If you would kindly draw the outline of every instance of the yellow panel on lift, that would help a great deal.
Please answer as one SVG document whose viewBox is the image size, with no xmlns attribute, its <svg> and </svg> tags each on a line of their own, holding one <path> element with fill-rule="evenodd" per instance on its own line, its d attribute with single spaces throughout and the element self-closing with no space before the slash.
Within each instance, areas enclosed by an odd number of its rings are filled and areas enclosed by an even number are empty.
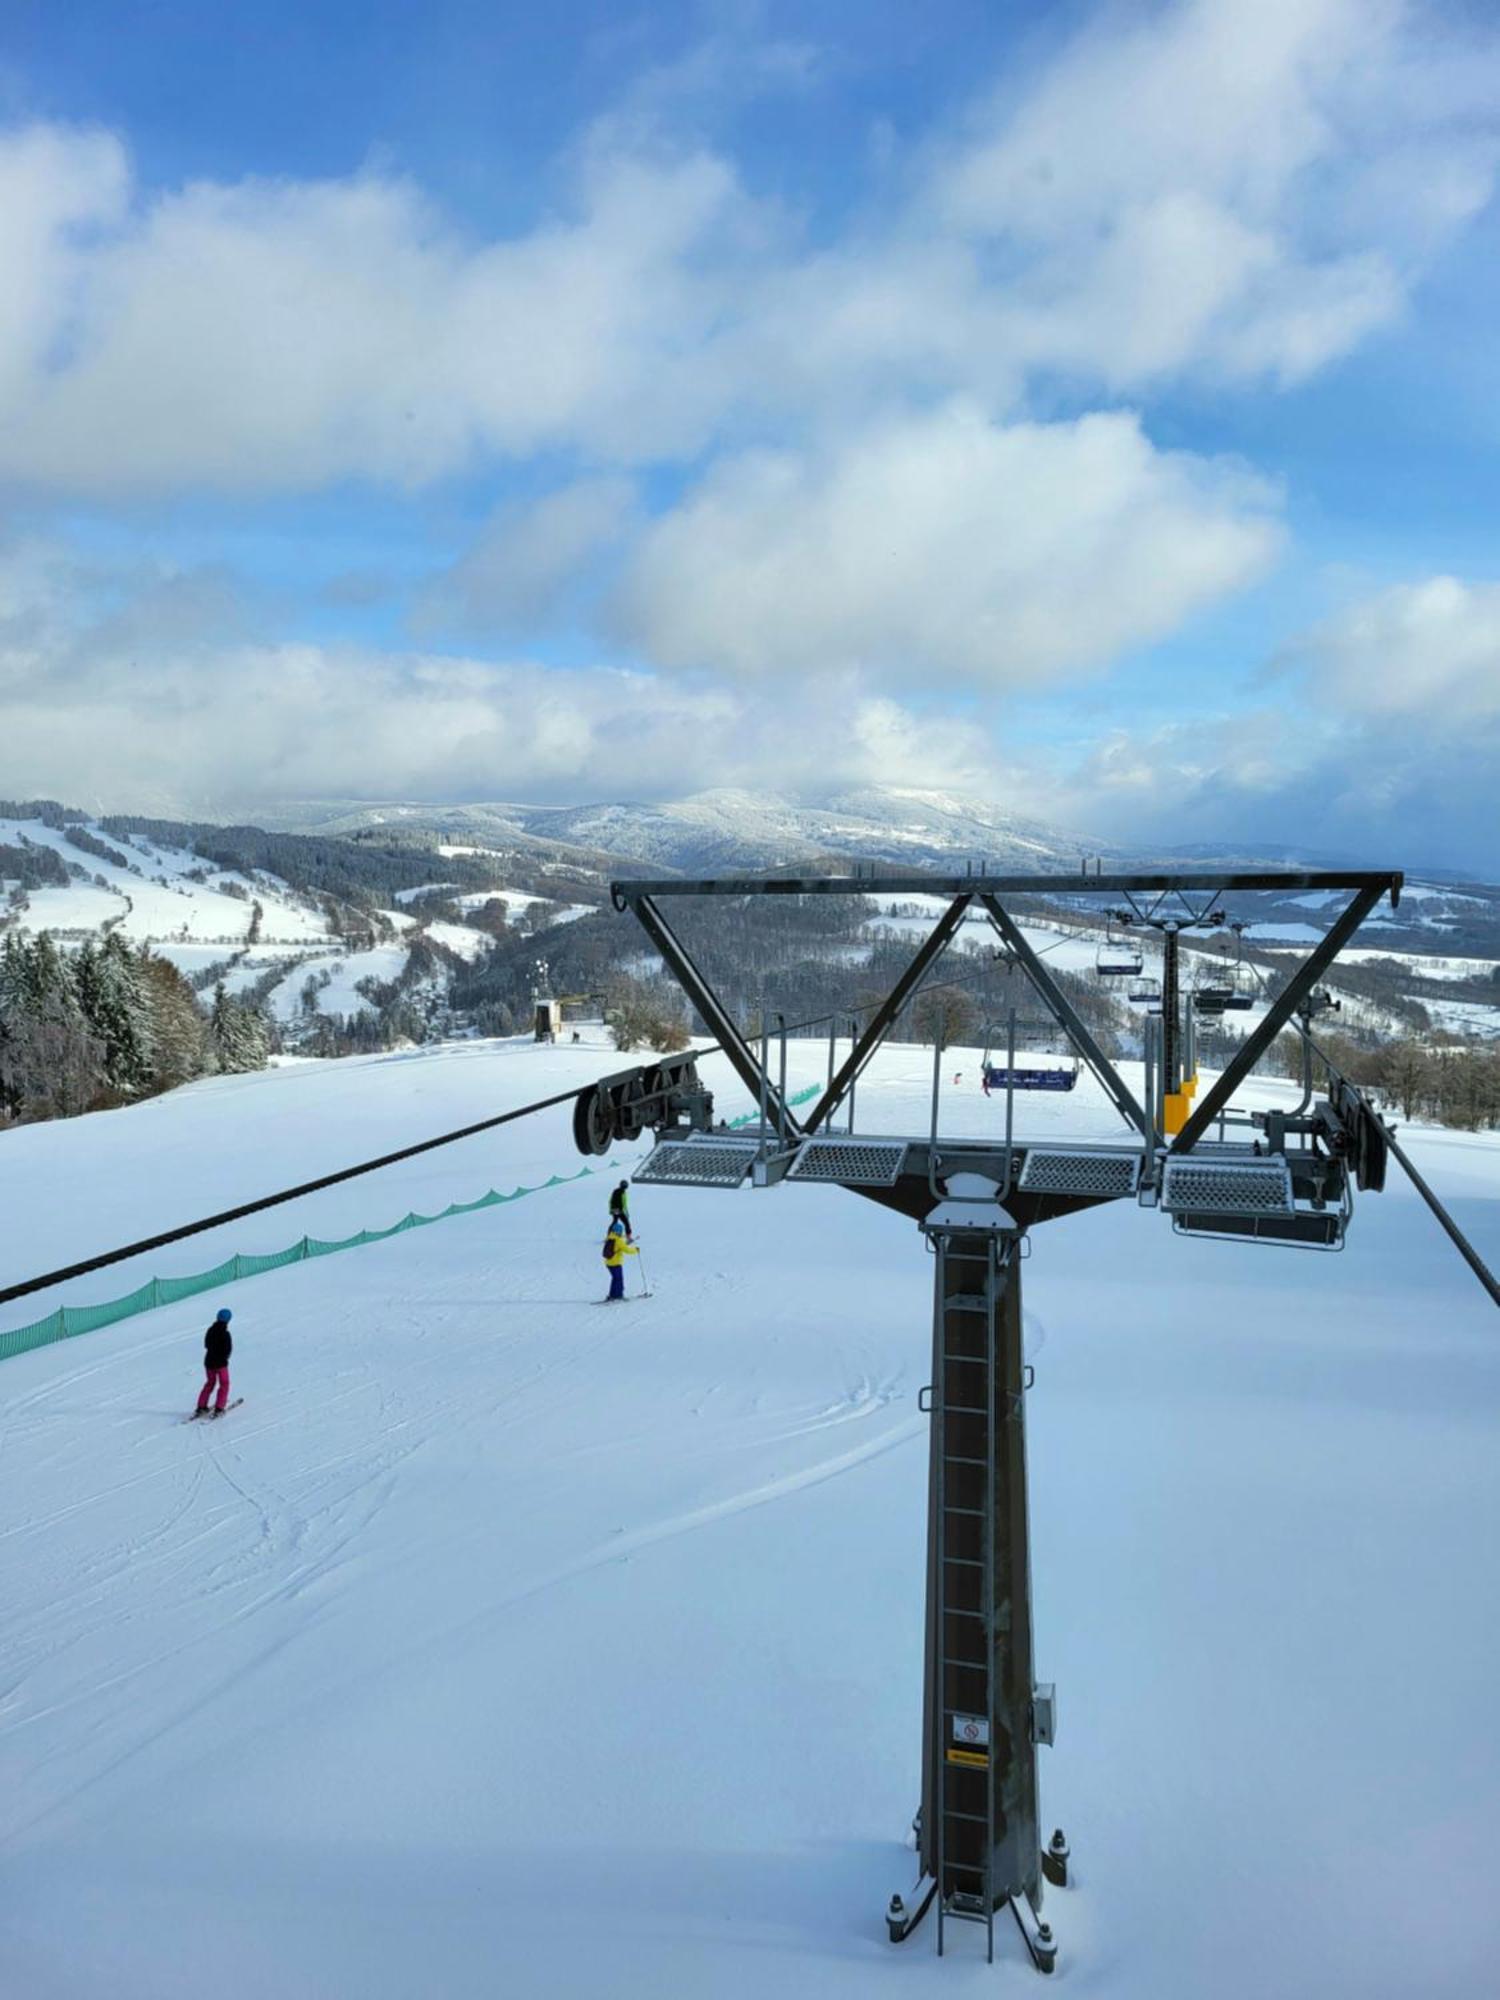
<svg viewBox="0 0 1500 2000">
<path fill-rule="evenodd" d="M 1177 1136 L 1187 1121 L 1190 1109 L 1190 1100 L 1186 1091 L 1165 1094 L 1163 1101 L 1163 1126 L 1165 1134 L 1170 1137 Z"/>
</svg>

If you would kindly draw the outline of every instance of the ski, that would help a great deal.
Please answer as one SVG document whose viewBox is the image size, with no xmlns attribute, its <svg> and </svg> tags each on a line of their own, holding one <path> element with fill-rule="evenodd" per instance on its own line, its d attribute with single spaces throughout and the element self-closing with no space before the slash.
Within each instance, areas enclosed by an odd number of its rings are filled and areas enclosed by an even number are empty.
<svg viewBox="0 0 1500 2000">
<path fill-rule="evenodd" d="M 241 1396 L 235 1398 L 228 1403 L 223 1411 L 212 1409 L 196 1410 L 188 1415 L 183 1421 L 192 1423 L 199 1420 L 216 1418 L 239 1406 L 245 1399 Z"/>
</svg>

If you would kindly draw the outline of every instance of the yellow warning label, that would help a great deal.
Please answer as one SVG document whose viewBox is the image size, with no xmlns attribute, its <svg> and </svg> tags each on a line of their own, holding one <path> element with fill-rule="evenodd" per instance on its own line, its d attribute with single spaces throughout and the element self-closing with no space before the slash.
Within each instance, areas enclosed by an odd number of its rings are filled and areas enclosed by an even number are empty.
<svg viewBox="0 0 1500 2000">
<path fill-rule="evenodd" d="M 952 1764 L 983 1768 L 988 1766 L 989 1760 L 987 1752 L 950 1747 L 946 1750 L 946 1760 Z"/>
</svg>

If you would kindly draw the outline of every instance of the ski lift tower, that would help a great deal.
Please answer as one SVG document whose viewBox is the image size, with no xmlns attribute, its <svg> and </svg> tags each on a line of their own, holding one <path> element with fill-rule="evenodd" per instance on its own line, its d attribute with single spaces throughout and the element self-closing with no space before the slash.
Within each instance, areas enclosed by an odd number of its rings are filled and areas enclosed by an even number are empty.
<svg viewBox="0 0 1500 2000">
<path fill-rule="evenodd" d="M 1308 1027 L 1317 982 L 1384 895 L 1398 901 L 1399 873 L 1129 874 L 1088 876 L 1082 894 L 1126 897 L 1134 925 L 1146 919 L 1175 945 L 1177 930 L 1215 924 L 1224 894 L 1344 890 L 1349 901 L 1195 1108 L 1167 1129 L 1168 1098 L 1181 1095 L 1180 1059 L 1149 1034 L 1142 1104 L 1027 941 L 1010 907 L 1017 898 L 1058 896 L 1059 878 L 868 873 L 844 877 L 616 882 L 614 907 L 634 913 L 706 1028 L 762 1109 L 758 1134 L 717 1125 L 690 1058 L 605 1080 L 579 1097 L 573 1130 L 581 1151 L 597 1153 L 650 1125 L 658 1140 L 635 1180 L 688 1187 L 837 1185 L 914 1218 L 933 1257 L 932 1367 L 921 1407 L 931 1411 L 921 1803 L 917 1824 L 922 1875 L 909 1903 L 893 1896 L 887 1918 L 893 1941 L 905 1938 L 935 1901 L 939 1953 L 951 1919 L 982 1923 L 993 1958 L 995 1917 L 1010 1907 L 1037 1968 L 1052 1971 L 1057 1947 L 1042 1914 L 1043 1880 L 1066 1881 L 1067 1849 L 1058 1834 L 1043 1851 L 1036 1750 L 1054 1739 L 1054 1690 L 1035 1679 L 1030 1584 L 1021 1285 L 1022 1247 L 1030 1229 L 1104 1202 L 1128 1199 L 1170 1216 L 1175 1231 L 1325 1249 L 1341 1247 L 1355 1187 L 1383 1186 L 1387 1131 L 1357 1092 L 1343 1088 L 1294 1112 L 1232 1113 L 1233 1094 L 1284 1026 Z M 972 910 L 985 917 L 1127 1129 L 1123 1141 L 1036 1144 L 1013 1136 L 1014 1073 L 1007 1078 L 1003 1136 L 953 1139 L 938 1131 L 940 1048 L 935 1053 L 932 1120 L 926 1132 L 868 1136 L 834 1128 L 834 1114 Z M 948 905 L 802 1122 L 787 1103 L 785 1033 L 774 1078 L 768 1036 L 755 1054 L 661 908 L 673 896 L 937 896 Z"/>
<path fill-rule="evenodd" d="M 532 993 L 534 1013 L 534 1039 L 538 1042 L 552 1043 L 556 1041 L 562 1024 L 562 1005 L 551 991 L 549 963 L 545 958 L 539 957 L 534 962 Z"/>
</svg>

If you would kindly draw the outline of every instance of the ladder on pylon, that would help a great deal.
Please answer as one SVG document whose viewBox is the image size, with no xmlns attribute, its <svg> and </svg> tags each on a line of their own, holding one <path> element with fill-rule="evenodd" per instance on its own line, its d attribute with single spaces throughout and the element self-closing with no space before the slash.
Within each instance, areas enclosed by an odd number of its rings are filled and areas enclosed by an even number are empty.
<svg viewBox="0 0 1500 2000">
<path fill-rule="evenodd" d="M 996 1663 L 996 1430 L 1004 1415 L 997 1403 L 996 1313 L 1016 1249 L 1014 1240 L 967 1234 L 944 1242 L 938 1251 L 943 1264 L 933 1411 L 937 1432 L 935 1462 L 938 1704 L 934 1807 L 939 1954 L 944 1950 L 944 1925 L 948 1917 L 984 1923 L 988 1960 L 994 1956 L 996 1804 L 995 1681 Z"/>
</svg>

